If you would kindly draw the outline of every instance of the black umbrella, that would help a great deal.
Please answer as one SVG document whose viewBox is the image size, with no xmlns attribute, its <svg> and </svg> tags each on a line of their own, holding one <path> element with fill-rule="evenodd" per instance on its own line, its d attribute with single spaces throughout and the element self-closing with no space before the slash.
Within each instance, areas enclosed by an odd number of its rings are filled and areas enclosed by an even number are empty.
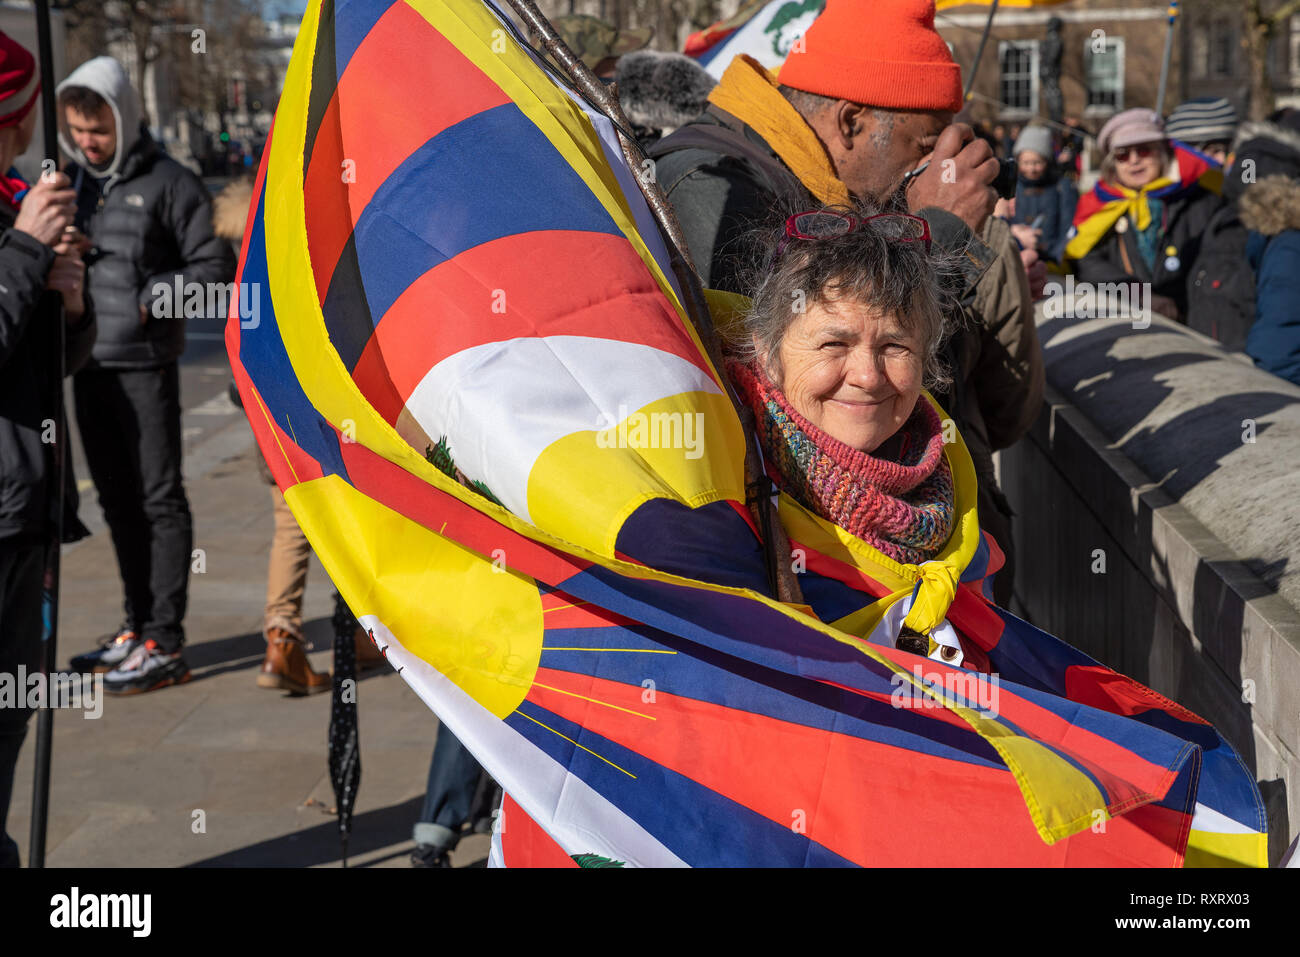
<svg viewBox="0 0 1300 957">
<path fill-rule="evenodd" d="M 361 775 L 358 722 L 356 702 L 357 690 L 354 636 L 358 624 L 343 598 L 336 592 L 332 622 L 334 629 L 334 660 L 332 698 L 328 740 L 329 770 L 336 800 L 343 866 L 347 866 L 348 839 Z"/>
<path fill-rule="evenodd" d="M 42 638 L 40 668 L 46 688 L 50 688 L 49 677 L 56 663 L 60 570 L 60 549 L 63 536 L 65 433 L 63 394 L 65 331 L 60 300 L 59 311 L 56 355 L 49 358 L 56 372 L 53 390 L 56 428 L 51 449 L 50 494 L 53 499 L 53 515 L 47 535 L 42 593 Z M 29 857 L 29 867 L 43 867 L 48 814 L 53 712 L 48 702 L 38 713 Z M 42 170 L 57 168 L 58 156 L 54 72 L 48 0 L 35 0 L 39 67 L 41 78 L 43 143 L 46 160 Z"/>
</svg>

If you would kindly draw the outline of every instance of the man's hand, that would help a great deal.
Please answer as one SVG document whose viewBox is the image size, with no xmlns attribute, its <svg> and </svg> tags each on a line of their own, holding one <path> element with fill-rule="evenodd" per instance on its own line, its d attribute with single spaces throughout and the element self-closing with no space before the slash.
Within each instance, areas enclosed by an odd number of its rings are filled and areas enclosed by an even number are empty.
<svg viewBox="0 0 1300 957">
<path fill-rule="evenodd" d="M 1010 227 L 1011 232 L 1023 249 L 1038 249 L 1040 245 L 1042 236 L 1042 230 L 1034 228 L 1026 224 L 1020 223 L 1012 223 Z"/>
<path fill-rule="evenodd" d="M 65 255 L 74 254 L 81 258 L 89 251 L 93 244 L 91 240 L 74 225 L 68 225 L 64 230 L 58 242 L 52 247 L 57 255 Z"/>
<path fill-rule="evenodd" d="M 1040 259 L 1036 249 L 1032 247 L 1026 247 L 1020 251 L 1020 258 L 1026 272 L 1032 300 L 1037 301 L 1043 297 L 1047 276 L 1047 267 L 1045 262 Z"/>
<path fill-rule="evenodd" d="M 61 293 L 66 319 L 71 322 L 80 319 L 85 311 L 84 291 L 85 265 L 79 255 L 73 254 L 57 255 L 48 275 L 46 288 Z"/>
<path fill-rule="evenodd" d="M 1150 298 L 1151 309 L 1158 314 L 1167 318 L 1178 320 L 1178 309 L 1176 303 L 1172 298 L 1160 295 L 1152 295 Z"/>
<path fill-rule="evenodd" d="M 53 247 L 61 241 L 66 228 L 72 225 L 75 215 L 76 192 L 69 187 L 70 181 L 64 173 L 60 172 L 48 177 L 42 176 L 23 198 L 18 215 L 13 228 L 27 234 L 42 244 Z"/>
<path fill-rule="evenodd" d="M 953 213 L 963 220 L 977 235 L 992 211 L 998 197 L 992 186 L 999 172 L 999 165 L 988 143 L 974 136 L 972 128 L 965 123 L 949 125 L 940 135 L 933 151 L 923 162 L 929 161 L 928 167 L 908 183 L 907 196 L 910 209 L 914 212 L 930 207 L 937 207 Z"/>
</svg>

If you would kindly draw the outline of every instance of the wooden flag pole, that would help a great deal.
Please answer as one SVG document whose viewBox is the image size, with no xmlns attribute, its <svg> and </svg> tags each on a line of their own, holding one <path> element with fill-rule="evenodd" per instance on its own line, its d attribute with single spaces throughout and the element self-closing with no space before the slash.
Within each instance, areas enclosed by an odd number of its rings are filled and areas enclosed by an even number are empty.
<svg viewBox="0 0 1300 957">
<path fill-rule="evenodd" d="M 653 176 L 635 176 L 650 209 L 665 238 L 674 274 L 684 294 L 684 307 L 703 344 L 742 423 L 746 439 L 745 472 L 747 504 L 757 518 L 767 561 L 769 584 L 775 597 L 784 602 L 802 603 L 802 594 L 790 561 L 790 545 L 773 500 L 771 484 L 760 462 L 753 412 L 737 396 L 726 375 L 720 343 L 704 296 L 700 279 L 688 256 L 688 247 L 674 211 Z M 614 124 L 624 156 L 633 172 L 645 169 L 646 155 L 628 131 L 630 125 L 618 102 L 616 86 L 603 84 L 564 42 L 532 0 L 506 0 L 568 76 L 578 91 Z"/>
</svg>

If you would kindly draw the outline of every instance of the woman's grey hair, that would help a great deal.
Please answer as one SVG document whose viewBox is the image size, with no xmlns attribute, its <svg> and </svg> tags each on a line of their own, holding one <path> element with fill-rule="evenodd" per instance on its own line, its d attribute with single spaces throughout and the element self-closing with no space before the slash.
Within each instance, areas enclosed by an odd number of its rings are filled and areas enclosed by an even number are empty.
<svg viewBox="0 0 1300 957">
<path fill-rule="evenodd" d="M 905 330 L 921 341 L 923 385 L 930 390 L 947 388 L 952 378 L 940 350 L 951 327 L 946 316 L 959 308 L 948 292 L 957 271 L 956 255 L 934 246 L 928 255 L 923 242 L 900 239 L 897 225 L 880 220 L 865 223 L 847 234 L 814 240 L 789 239 L 779 257 L 774 254 L 785 235 L 785 219 L 777 227 L 761 230 L 750 248 L 766 252 L 746 287 L 753 291 L 751 305 L 743 320 L 728 329 L 727 350 L 742 362 L 760 362 L 775 383 L 783 382 L 780 351 L 785 334 L 798 315 L 814 304 L 847 299 L 896 317 Z M 861 219 L 879 212 L 878 208 L 862 202 L 851 208 L 830 205 L 818 211 L 850 214 Z"/>
</svg>

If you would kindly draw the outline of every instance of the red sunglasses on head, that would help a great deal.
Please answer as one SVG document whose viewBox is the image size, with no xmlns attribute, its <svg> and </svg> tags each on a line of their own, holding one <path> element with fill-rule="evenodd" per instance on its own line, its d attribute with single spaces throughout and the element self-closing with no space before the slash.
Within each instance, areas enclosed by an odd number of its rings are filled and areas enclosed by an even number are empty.
<svg viewBox="0 0 1300 957">
<path fill-rule="evenodd" d="M 877 222 L 885 231 L 886 238 L 904 242 L 921 241 L 928 255 L 931 248 L 931 236 L 927 220 L 914 215 L 902 213 L 883 213 L 861 218 L 849 214 L 830 211 L 809 211 L 790 216 L 785 222 L 785 235 L 778 244 L 772 258 L 773 261 L 781 255 L 792 239 L 813 241 L 846 235 L 872 222 Z"/>
<path fill-rule="evenodd" d="M 1115 158 L 1120 162 L 1124 162 L 1128 161 L 1131 155 L 1136 154 L 1137 158 L 1145 159 L 1155 153 L 1156 147 L 1149 144 L 1137 145 L 1139 146 L 1119 148 L 1114 151 Z"/>
</svg>

